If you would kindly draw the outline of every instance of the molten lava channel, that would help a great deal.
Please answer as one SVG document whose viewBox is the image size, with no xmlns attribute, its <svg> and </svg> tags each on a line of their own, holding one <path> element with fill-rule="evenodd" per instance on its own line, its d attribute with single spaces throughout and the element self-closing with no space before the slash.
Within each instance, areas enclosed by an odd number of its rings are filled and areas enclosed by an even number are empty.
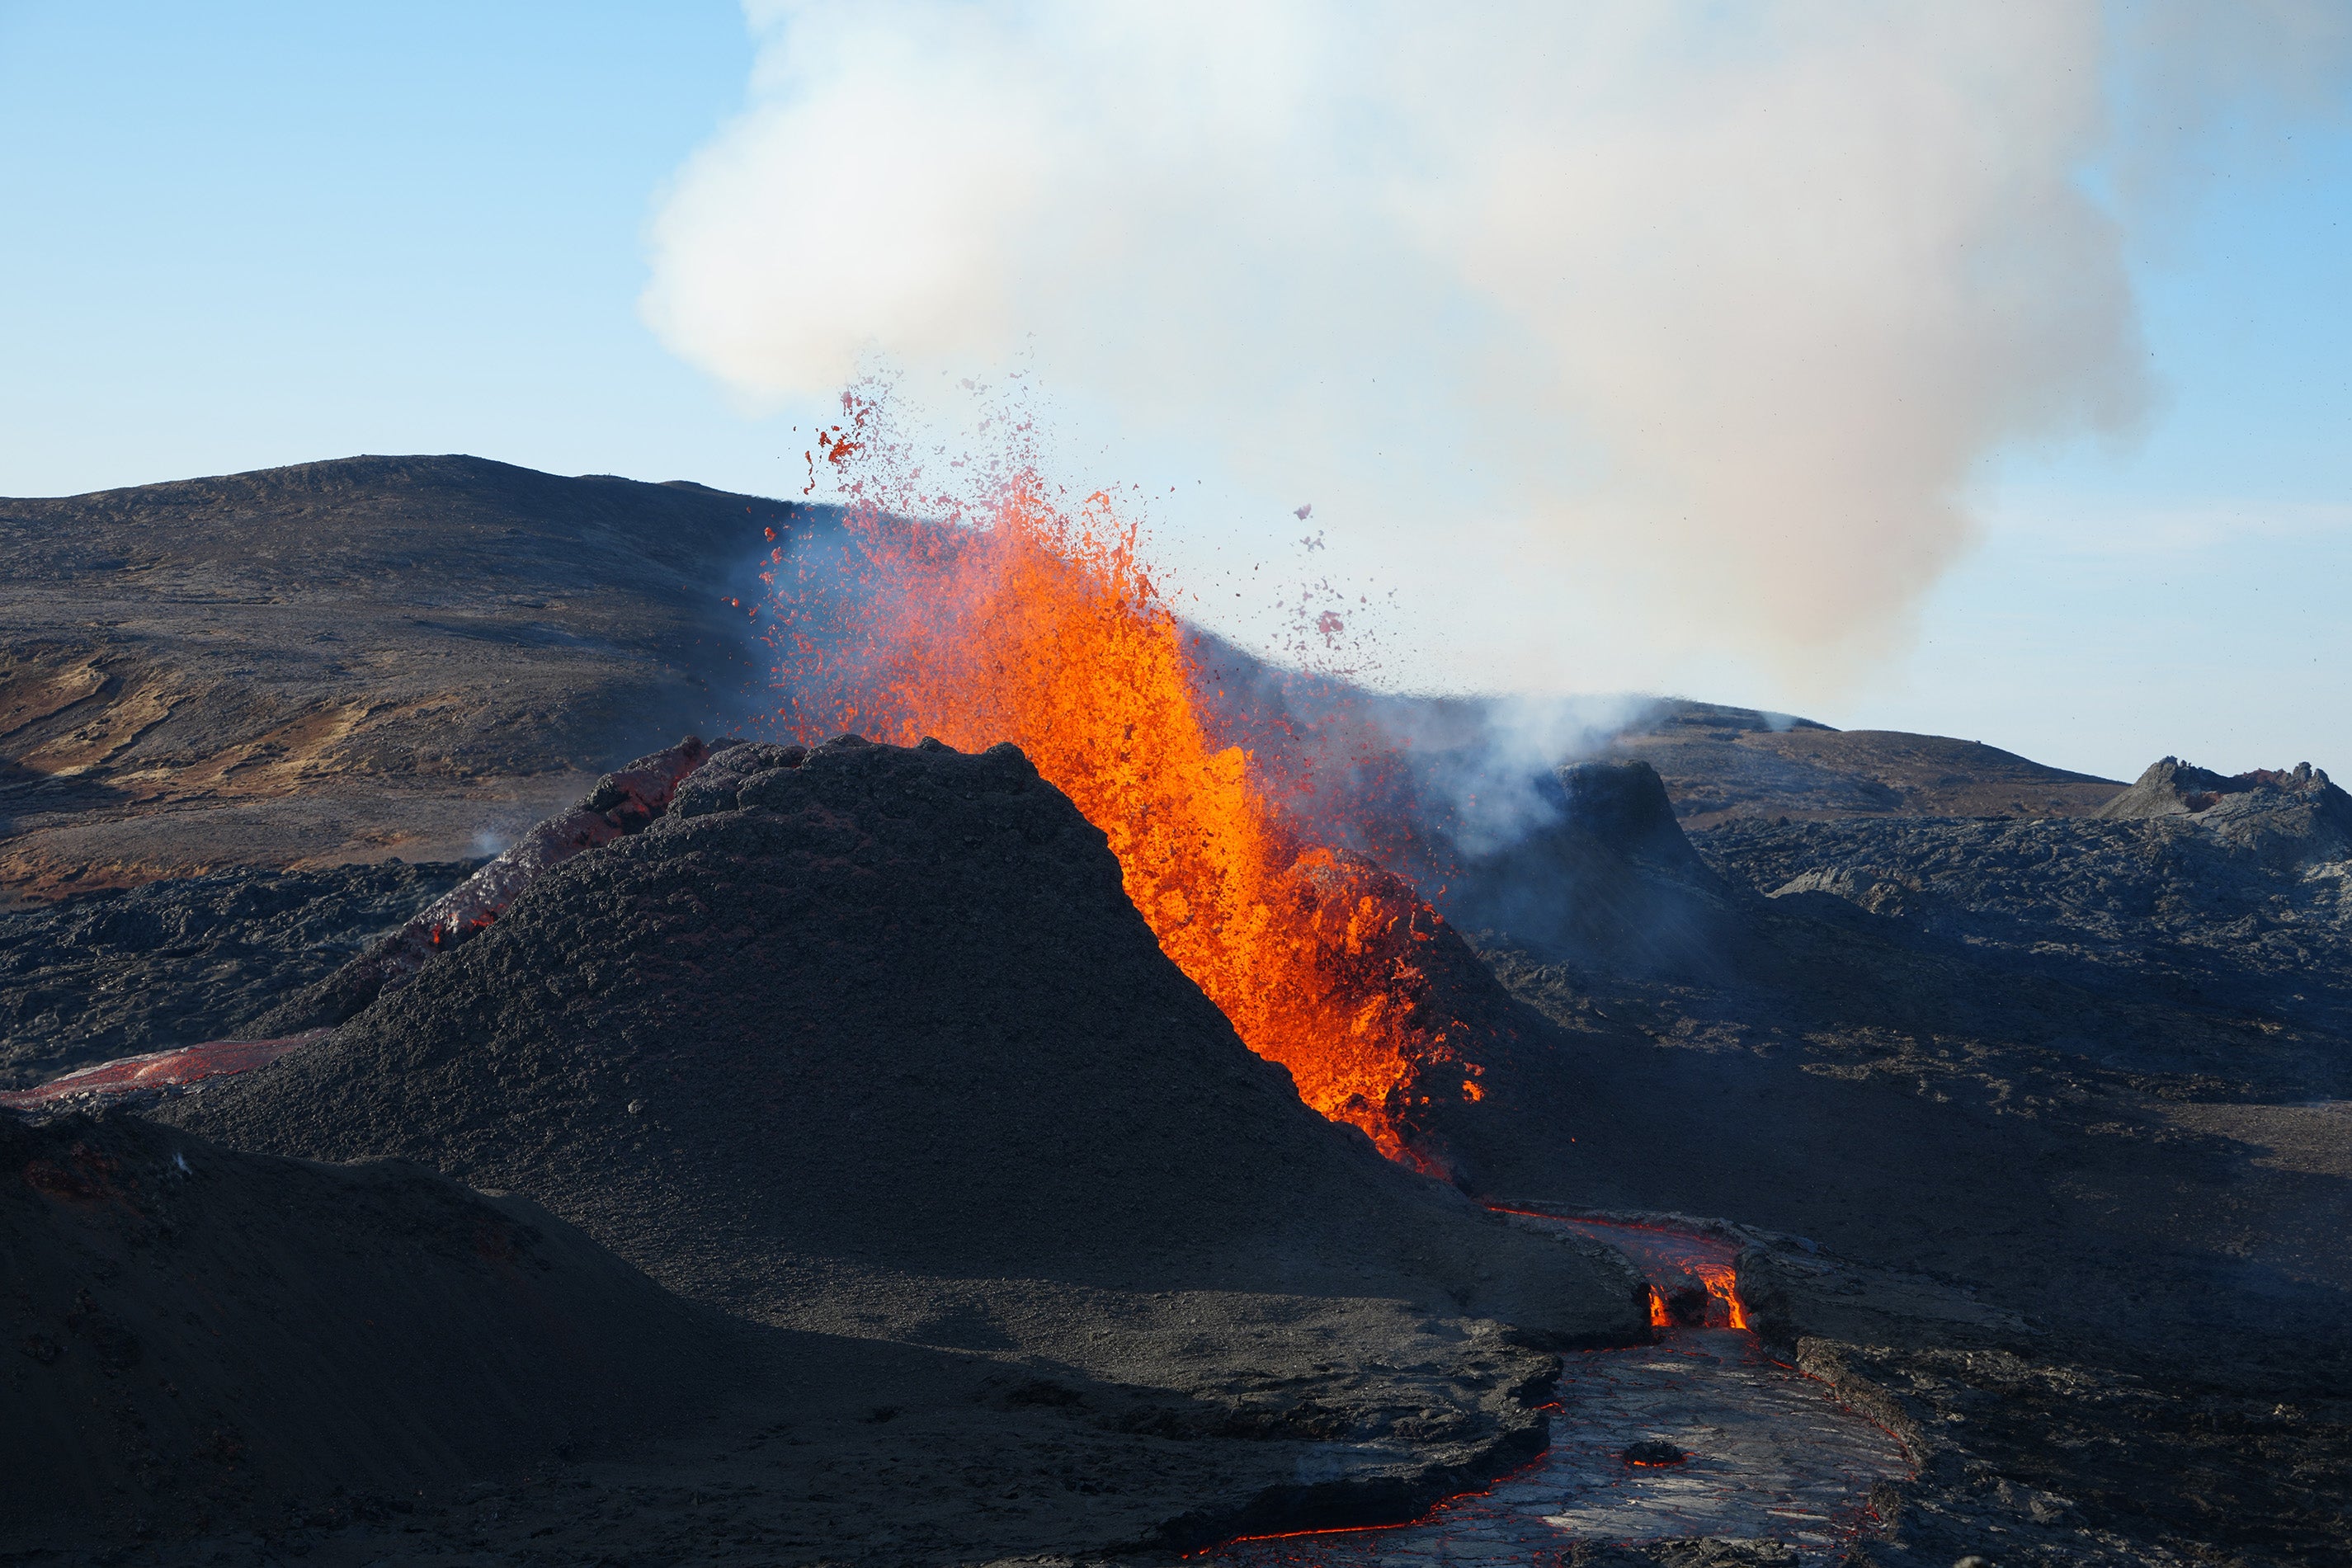
<svg viewBox="0 0 2352 1568">
<path fill-rule="evenodd" d="M 1169 956 L 1223 1011 L 1252 1051 L 1289 1069 L 1304 1101 L 1328 1117 L 1360 1127 L 1389 1157 L 1431 1169 L 1430 1145 L 1414 1133 L 1415 1110 L 1437 1100 L 1479 1098 L 1478 1066 L 1463 1054 L 1464 1025 L 1445 1015 L 1420 955 L 1439 927 L 1436 914 L 1403 880 L 1359 857 L 1314 842 L 1277 810 L 1251 753 L 1212 738 L 1186 630 L 1159 592 L 1139 550 L 1139 533 L 1100 493 L 1067 508 L 1027 469 L 997 486 L 984 507 L 952 523 L 913 523 L 869 476 L 845 519 L 839 548 L 771 553 L 766 639 L 778 654 L 779 725 L 807 744 L 846 730 L 904 745 L 929 737 L 966 750 L 1010 740 L 1108 837 L 1130 896 Z M 837 463 L 874 462 L 870 443 L 833 434 L 826 454 Z"/>
</svg>

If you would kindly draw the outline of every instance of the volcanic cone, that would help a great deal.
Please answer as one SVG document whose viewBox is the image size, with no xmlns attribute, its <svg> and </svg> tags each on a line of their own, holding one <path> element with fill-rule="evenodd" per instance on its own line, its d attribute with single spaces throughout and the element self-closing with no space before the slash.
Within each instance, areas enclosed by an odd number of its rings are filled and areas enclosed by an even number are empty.
<svg viewBox="0 0 2352 1568">
<path fill-rule="evenodd" d="M 845 737 L 814 750 L 745 746 L 719 753 L 650 828 L 547 872 L 485 933 L 310 1050 L 176 1103 L 167 1113 L 236 1145 L 341 1160 L 404 1155 L 483 1186 L 528 1193 L 681 1291 L 770 1322 L 838 1322 L 863 1291 L 869 1322 L 903 1322 L 910 1279 L 933 1301 L 989 1281 L 1051 1281 L 1130 1291 L 1184 1288 L 1380 1297 L 1505 1322 L 1552 1342 L 1639 1338 L 1645 1318 L 1624 1276 L 1580 1252 L 1509 1228 L 1450 1189 L 1380 1158 L 1366 1139 L 1307 1110 L 1280 1068 L 1256 1058 L 1160 949 L 1129 900 L 1103 837 L 1009 745 L 968 756 L 931 743 L 903 750 Z M 998 1295 L 970 1309 L 1005 1319 L 971 1332 L 1020 1338 Z"/>
</svg>

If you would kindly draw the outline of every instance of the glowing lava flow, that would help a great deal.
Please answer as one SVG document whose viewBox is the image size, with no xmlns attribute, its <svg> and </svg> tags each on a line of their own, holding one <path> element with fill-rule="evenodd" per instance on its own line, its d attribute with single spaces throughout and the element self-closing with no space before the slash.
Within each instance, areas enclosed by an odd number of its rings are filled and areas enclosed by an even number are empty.
<svg viewBox="0 0 2352 1568">
<path fill-rule="evenodd" d="M 1720 1263 L 1702 1262 L 1692 1267 L 1712 1296 L 1726 1306 L 1729 1328 L 1745 1331 L 1751 1328 L 1737 1291 L 1735 1272 L 1731 1267 Z"/>
<path fill-rule="evenodd" d="M 1307 1104 L 1365 1131 L 1388 1156 L 1428 1168 L 1433 1157 L 1409 1127 L 1416 1105 L 1479 1096 L 1478 1070 L 1457 1048 L 1464 1030 L 1437 1005 L 1423 955 L 1439 918 L 1406 883 L 1360 858 L 1307 842 L 1273 810 L 1247 751 L 1214 746 L 1203 724 L 1186 635 L 1139 559 L 1137 534 L 1098 494 L 1073 511 L 1055 504 L 1032 472 L 1001 484 L 979 517 L 946 524 L 908 524 L 902 505 L 852 507 L 840 549 L 771 556 L 772 621 L 784 727 L 809 743 L 845 730 L 907 745 L 929 736 L 966 750 L 1010 740 L 1106 834 L 1130 897 L 1171 959 L 1221 1008 L 1250 1049 L 1288 1068 Z M 866 440 L 831 435 L 827 460 L 867 450 Z"/>
<path fill-rule="evenodd" d="M 1684 1275 L 1695 1278 L 1708 1294 L 1708 1319 L 1721 1318 L 1721 1326 L 1747 1332 L 1752 1328 L 1738 1291 L 1736 1259 L 1741 1243 L 1719 1236 L 1631 1220 L 1588 1218 L 1498 1204 L 1489 1206 L 1493 1212 L 1523 1216 L 1606 1243 L 1628 1254 L 1652 1282 L 1646 1286 L 1651 1327 L 1666 1331 L 1678 1326 L 1655 1278 Z"/>
<path fill-rule="evenodd" d="M 1667 1320 L 1654 1343 L 1565 1355 L 1545 1455 L 1534 1464 L 1477 1492 L 1450 1498 L 1406 1527 L 1297 1531 L 1239 1538 L 1199 1555 L 1205 1568 L 1385 1568 L 1399 1563 L 1564 1563 L 1614 1546 L 1725 1539 L 1778 1544 L 1771 1559 L 1815 1568 L 1847 1560 L 1855 1540 L 1881 1524 L 1871 1500 L 1877 1484 L 1915 1476 L 1914 1458 L 1893 1434 L 1840 1403 L 1826 1385 L 1779 1361 L 1750 1333 Z M 1695 1274 L 1744 1322 L 1733 1284 L 1742 1239 L 1714 1228 L 1551 1215 L 1538 1208 L 1500 1207 L 1498 1211 L 1616 1249 L 1652 1283 L 1653 1301 L 1665 1318 L 1658 1286 L 1682 1291 Z"/>
</svg>

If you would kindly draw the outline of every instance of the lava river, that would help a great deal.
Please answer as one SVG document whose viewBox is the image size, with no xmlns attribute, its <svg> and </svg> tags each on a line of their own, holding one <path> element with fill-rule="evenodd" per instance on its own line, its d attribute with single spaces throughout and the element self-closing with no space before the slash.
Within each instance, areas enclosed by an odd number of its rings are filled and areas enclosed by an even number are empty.
<svg viewBox="0 0 2352 1568">
<path fill-rule="evenodd" d="M 1519 1223 L 1604 1241 L 1628 1255 L 1662 1301 L 1689 1278 L 1726 1286 L 1716 1311 L 1686 1312 L 1651 1345 L 1567 1355 L 1546 1455 L 1484 1492 L 1454 1499 L 1410 1524 L 1237 1540 L 1195 1559 L 1224 1568 L 1340 1568 L 1355 1564 L 1555 1563 L 1568 1546 L 1706 1538 L 1780 1542 L 1807 1564 L 1827 1563 L 1874 1522 L 1868 1500 L 1875 1484 L 1912 1475 L 1910 1458 L 1894 1436 L 1838 1403 L 1825 1385 L 1769 1356 L 1751 1332 L 1728 1325 L 1733 1243 L 1694 1231 L 1516 1213 Z"/>
</svg>

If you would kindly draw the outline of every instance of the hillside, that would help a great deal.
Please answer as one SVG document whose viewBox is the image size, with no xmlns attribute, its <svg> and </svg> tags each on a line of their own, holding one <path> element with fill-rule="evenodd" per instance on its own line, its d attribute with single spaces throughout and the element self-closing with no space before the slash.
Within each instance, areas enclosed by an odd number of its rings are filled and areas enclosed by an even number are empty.
<svg viewBox="0 0 2352 1568">
<path fill-rule="evenodd" d="M 2120 783 L 2052 768 L 1979 741 L 1888 730 L 1839 730 L 1808 720 L 1672 699 L 1611 742 L 1611 754 L 1647 761 L 1664 780 L 1678 818 L 1692 831 L 1755 819 L 1830 820 L 1857 816 L 2047 818 L 2089 815 L 2124 790 Z"/>
<path fill-rule="evenodd" d="M 604 476 L 563 478 L 467 456 L 363 457 L 54 499 L 0 499 L 0 895 L 36 896 L 232 868 L 466 859 L 485 853 L 614 761 L 708 720 L 740 687 L 743 665 L 729 598 L 793 507 L 684 484 L 652 485 Z"/>
</svg>

